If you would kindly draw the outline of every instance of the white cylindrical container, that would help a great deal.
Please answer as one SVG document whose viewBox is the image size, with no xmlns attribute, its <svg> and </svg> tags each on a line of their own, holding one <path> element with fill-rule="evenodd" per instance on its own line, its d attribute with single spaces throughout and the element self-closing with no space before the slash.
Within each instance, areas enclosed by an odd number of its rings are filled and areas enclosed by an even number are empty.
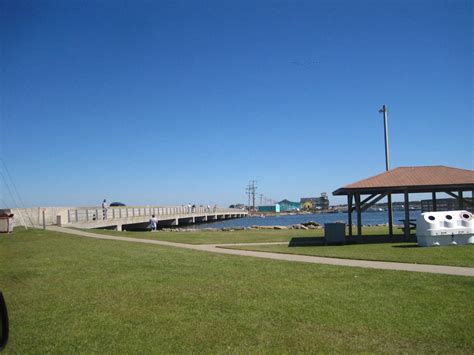
<svg viewBox="0 0 474 355">
<path fill-rule="evenodd" d="M 460 213 L 460 217 L 462 226 L 474 228 L 474 216 L 468 211 L 463 211 Z"/>
<path fill-rule="evenodd" d="M 416 229 L 417 241 L 419 246 L 428 246 L 441 245 L 439 246 L 474 244 L 474 216 L 468 211 L 460 211 L 432 212 L 422 213 L 417 219 L 417 225 Z"/>
</svg>

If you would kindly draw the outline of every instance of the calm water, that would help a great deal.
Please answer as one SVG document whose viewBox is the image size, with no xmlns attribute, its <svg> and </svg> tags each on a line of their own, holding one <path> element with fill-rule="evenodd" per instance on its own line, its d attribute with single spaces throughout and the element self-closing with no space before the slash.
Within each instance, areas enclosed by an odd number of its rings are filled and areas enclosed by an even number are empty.
<svg viewBox="0 0 474 355">
<path fill-rule="evenodd" d="M 276 216 L 261 218 L 263 217 L 250 217 L 228 220 L 192 225 L 186 228 L 216 228 L 249 227 L 253 225 L 264 226 L 272 226 L 274 225 L 285 226 L 313 221 L 321 224 L 335 222 L 343 222 L 347 223 L 347 213 L 321 213 L 319 214 L 291 215 Z M 362 225 L 372 225 L 388 223 L 388 217 L 387 212 L 366 212 L 362 214 Z M 404 211 L 394 211 L 394 224 L 403 224 L 399 220 L 404 218 Z M 416 217 L 422 212 L 418 211 L 410 211 L 410 218 L 416 219 Z M 353 212 L 353 223 L 356 224 L 356 214 Z"/>
</svg>

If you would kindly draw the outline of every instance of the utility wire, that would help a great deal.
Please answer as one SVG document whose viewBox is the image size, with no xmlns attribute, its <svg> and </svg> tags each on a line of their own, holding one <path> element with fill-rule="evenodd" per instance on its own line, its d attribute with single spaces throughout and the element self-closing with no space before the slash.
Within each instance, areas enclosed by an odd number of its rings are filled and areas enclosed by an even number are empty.
<svg viewBox="0 0 474 355">
<path fill-rule="evenodd" d="M 12 179 L 6 164 L 4 160 L 0 157 L 0 159 L 2 162 L 3 166 L 12 185 L 17 195 L 18 199 L 20 203 L 20 206 L 24 208 L 29 221 L 33 227 L 33 222 L 27 209 L 26 206 L 23 201 L 20 194 L 19 193 L 15 183 L 14 183 L 13 179 Z"/>
<path fill-rule="evenodd" d="M 5 183 L 5 187 L 6 186 L 12 200 L 14 205 L 15 205 L 18 212 L 20 218 L 25 228 L 28 229 L 28 228 L 19 209 L 18 208 L 18 204 L 14 196 L 11 191 L 11 190 L 3 173 L 0 170 L 0 175 L 1 175 Z"/>
</svg>

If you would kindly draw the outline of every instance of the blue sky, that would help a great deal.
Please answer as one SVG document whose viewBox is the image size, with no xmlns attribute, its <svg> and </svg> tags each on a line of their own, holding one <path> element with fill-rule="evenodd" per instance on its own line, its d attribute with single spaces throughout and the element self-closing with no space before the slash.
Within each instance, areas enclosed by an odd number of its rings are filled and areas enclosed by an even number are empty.
<svg viewBox="0 0 474 355">
<path fill-rule="evenodd" d="M 332 191 L 347 184 L 385 170 L 382 115 L 377 110 L 385 103 L 389 109 L 391 167 L 418 165 L 445 165 L 473 170 L 473 4 L 469 1 L 119 1 L 44 1 L 0 0 L 0 140 L 0 154 L 26 205 L 93 205 L 105 198 L 130 204 L 227 204 L 246 201 L 245 186 L 251 178 L 258 181 L 259 193 L 277 200 L 288 198 L 292 200 Z M 0 205 L 13 204 L 7 188 L 2 180 Z M 333 203 L 344 201 L 331 197 Z"/>
</svg>

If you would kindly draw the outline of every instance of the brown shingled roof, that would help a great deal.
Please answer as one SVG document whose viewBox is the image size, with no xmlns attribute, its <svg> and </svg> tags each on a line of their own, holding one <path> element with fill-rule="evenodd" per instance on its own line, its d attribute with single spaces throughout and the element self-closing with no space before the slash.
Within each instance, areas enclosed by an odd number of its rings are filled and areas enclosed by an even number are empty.
<svg viewBox="0 0 474 355">
<path fill-rule="evenodd" d="M 474 171 L 443 166 L 421 166 L 419 167 L 399 167 L 345 186 L 333 192 L 333 195 L 344 195 L 351 191 L 358 192 L 373 192 L 381 190 L 388 189 L 398 192 L 405 189 L 415 192 L 434 191 L 451 188 L 474 189 Z"/>
</svg>

